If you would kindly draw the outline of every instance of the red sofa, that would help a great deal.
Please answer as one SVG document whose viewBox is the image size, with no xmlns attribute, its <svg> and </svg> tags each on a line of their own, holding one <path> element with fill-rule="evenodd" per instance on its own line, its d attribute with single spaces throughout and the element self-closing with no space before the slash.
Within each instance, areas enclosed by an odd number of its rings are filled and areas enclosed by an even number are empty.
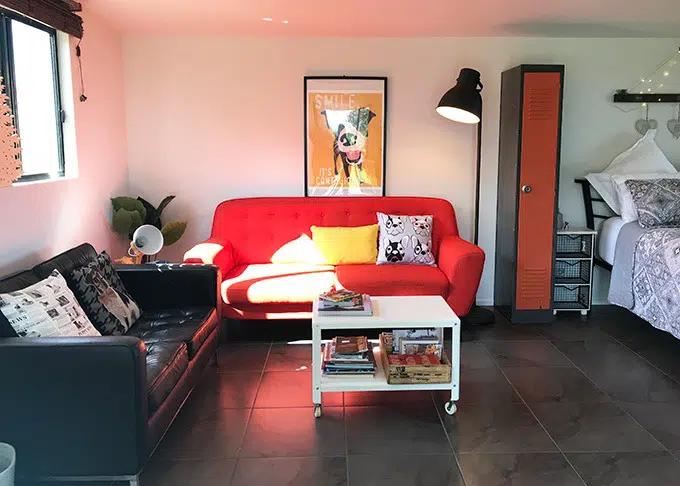
<svg viewBox="0 0 680 486">
<path fill-rule="evenodd" d="M 459 237 L 454 209 L 447 200 L 419 197 L 361 197 L 351 198 L 271 197 L 228 200 L 220 204 L 215 211 L 211 237 L 185 253 L 184 263 L 201 263 L 216 264 L 222 272 L 221 295 L 221 313 L 223 317 L 241 319 L 306 318 L 311 316 L 311 303 L 318 294 L 336 286 L 374 295 L 441 295 L 459 316 L 466 315 L 474 301 L 481 277 L 485 256 L 481 249 Z M 414 265 L 320 265 L 311 260 L 311 226 L 359 226 L 377 223 L 376 212 L 403 215 L 433 215 L 433 250 L 437 267 Z"/>
</svg>

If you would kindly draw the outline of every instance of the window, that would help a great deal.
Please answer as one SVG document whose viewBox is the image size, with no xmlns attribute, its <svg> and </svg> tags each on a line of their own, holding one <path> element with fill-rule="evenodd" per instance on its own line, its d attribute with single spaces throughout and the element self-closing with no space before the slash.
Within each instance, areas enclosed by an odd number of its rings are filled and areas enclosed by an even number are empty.
<svg viewBox="0 0 680 486">
<path fill-rule="evenodd" d="M 56 31 L 48 26 L 5 10 L 0 10 L 0 69 L 15 119 L 15 125 L 21 140 L 23 169 L 24 173 L 19 182 L 55 178 L 64 176 L 64 151 L 62 127 L 63 117 L 61 106 L 57 56 Z"/>
</svg>

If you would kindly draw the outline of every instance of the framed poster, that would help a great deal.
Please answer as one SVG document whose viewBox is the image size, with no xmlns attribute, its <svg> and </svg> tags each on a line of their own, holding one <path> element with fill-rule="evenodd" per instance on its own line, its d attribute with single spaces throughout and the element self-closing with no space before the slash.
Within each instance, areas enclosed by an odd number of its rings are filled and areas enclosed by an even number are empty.
<svg viewBox="0 0 680 486">
<path fill-rule="evenodd" d="M 346 77 L 304 77 L 305 114 L 305 196 L 385 196 L 385 161 L 387 77 Z"/>
</svg>

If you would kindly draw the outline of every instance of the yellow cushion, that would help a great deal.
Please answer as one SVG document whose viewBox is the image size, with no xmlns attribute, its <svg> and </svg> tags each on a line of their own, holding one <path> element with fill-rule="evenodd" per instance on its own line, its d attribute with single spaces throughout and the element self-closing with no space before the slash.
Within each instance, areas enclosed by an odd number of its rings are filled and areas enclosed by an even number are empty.
<svg viewBox="0 0 680 486">
<path fill-rule="evenodd" d="M 311 229 L 314 245 L 325 258 L 327 264 L 335 265 L 342 264 L 366 264 L 375 263 L 377 259 L 377 246 L 378 224 L 366 226 L 354 227 L 324 227 L 312 226 Z"/>
</svg>

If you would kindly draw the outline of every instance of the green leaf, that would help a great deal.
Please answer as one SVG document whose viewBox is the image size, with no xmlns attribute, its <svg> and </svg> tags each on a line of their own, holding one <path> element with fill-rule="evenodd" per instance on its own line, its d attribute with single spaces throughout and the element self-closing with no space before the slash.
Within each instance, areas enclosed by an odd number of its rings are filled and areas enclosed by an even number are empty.
<svg viewBox="0 0 680 486">
<path fill-rule="evenodd" d="M 144 199 L 138 196 L 137 200 L 142 203 L 146 210 L 146 217 L 144 221 L 145 224 L 150 224 L 156 226 L 160 229 L 160 225 L 158 225 L 159 215 L 158 210 L 150 203 Z"/>
<path fill-rule="evenodd" d="M 141 217 L 138 211 L 129 211 L 123 208 L 121 208 L 114 212 L 111 225 L 113 231 L 119 234 L 128 236 L 136 230 L 142 223 Z"/>
<path fill-rule="evenodd" d="M 163 199 L 161 203 L 159 205 L 157 211 L 157 217 L 160 218 L 164 210 L 167 206 L 175 197 L 174 195 L 170 195 Z"/>
<path fill-rule="evenodd" d="M 173 221 L 165 224 L 161 230 L 164 237 L 164 245 L 169 246 L 177 242 L 183 235 L 185 231 L 187 226 L 187 222 L 179 221 Z"/>
<path fill-rule="evenodd" d="M 111 199 L 114 213 L 121 209 L 125 209 L 125 210 L 130 212 L 135 211 L 139 212 L 140 219 L 145 222 L 147 213 L 145 206 L 140 201 L 136 199 L 131 197 L 122 196 Z"/>
</svg>

